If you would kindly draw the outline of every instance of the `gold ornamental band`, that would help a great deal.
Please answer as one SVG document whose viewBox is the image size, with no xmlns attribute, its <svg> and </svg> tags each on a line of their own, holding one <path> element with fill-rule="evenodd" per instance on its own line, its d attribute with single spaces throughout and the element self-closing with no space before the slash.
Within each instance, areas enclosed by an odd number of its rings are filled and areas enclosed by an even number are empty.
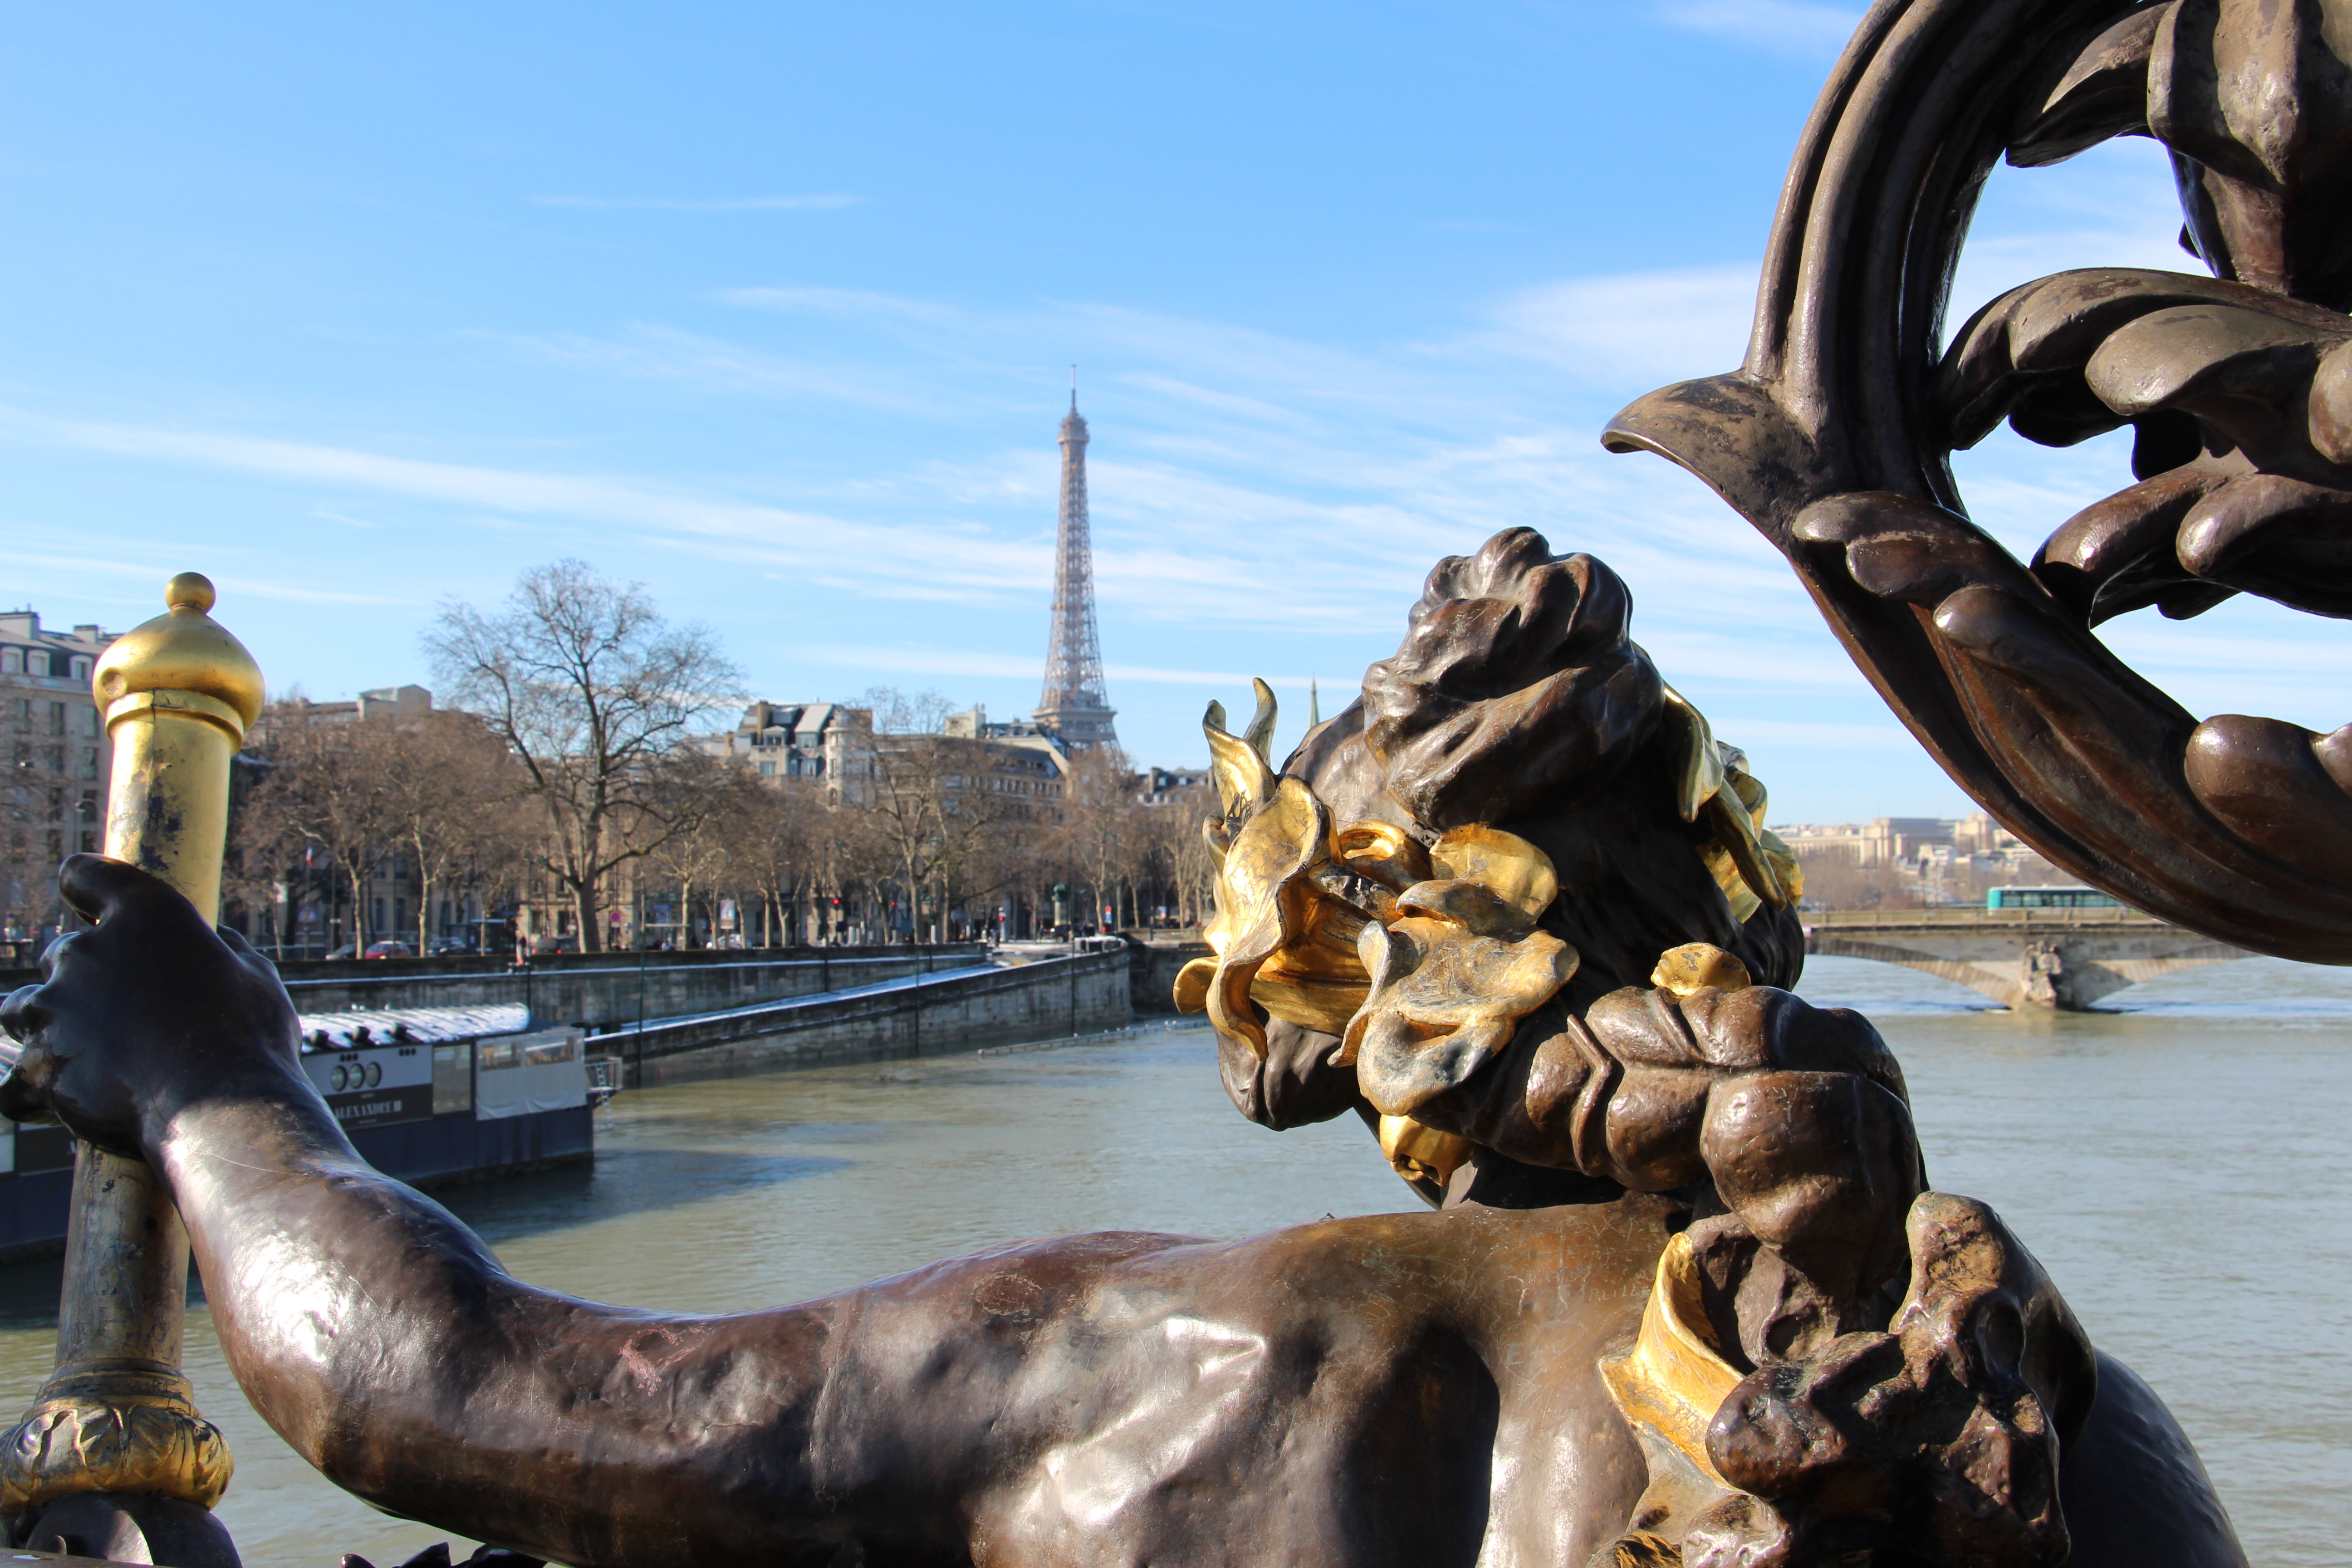
<svg viewBox="0 0 2352 1568">
<path fill-rule="evenodd" d="M 45 1385 L 37 1403 L 0 1443 L 0 1514 L 8 1514 L 80 1492 L 161 1493 L 212 1509 L 225 1493 L 235 1468 L 228 1444 L 217 1427 L 195 1412 L 186 1379 L 160 1366 L 151 1370 L 109 1369 L 102 1389 L 67 1393 L 58 1385 L 97 1378 L 63 1373 Z"/>
<path fill-rule="evenodd" d="M 110 733 L 119 721 L 142 715 L 179 714 L 207 720 L 226 730 L 232 740 L 241 742 L 247 730 L 243 717 L 229 704 L 199 692 L 181 689 L 161 689 L 131 693 L 106 706 L 103 721 Z"/>
</svg>

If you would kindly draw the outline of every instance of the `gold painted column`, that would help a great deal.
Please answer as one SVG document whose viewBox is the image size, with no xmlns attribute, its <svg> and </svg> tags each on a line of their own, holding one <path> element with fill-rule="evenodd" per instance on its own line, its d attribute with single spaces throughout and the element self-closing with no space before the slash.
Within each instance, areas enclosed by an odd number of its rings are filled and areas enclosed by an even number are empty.
<svg viewBox="0 0 2352 1568">
<path fill-rule="evenodd" d="M 187 1235 L 162 1182 L 145 1162 L 77 1144 L 54 1374 L 41 1386 L 32 1409 L 0 1445 L 0 1514 L 11 1514 L 75 1493 L 159 1494 L 209 1509 L 224 1495 L 233 1465 L 222 1434 L 194 1409 L 191 1386 L 180 1370 L 188 1267 Z M 207 616 L 215 596 L 209 580 L 193 572 L 171 579 L 166 613 L 116 640 L 99 661 L 92 685 L 113 746 L 104 853 L 154 872 L 184 893 L 209 922 L 218 919 L 232 762 L 263 700 L 262 676 L 247 650 Z"/>
</svg>

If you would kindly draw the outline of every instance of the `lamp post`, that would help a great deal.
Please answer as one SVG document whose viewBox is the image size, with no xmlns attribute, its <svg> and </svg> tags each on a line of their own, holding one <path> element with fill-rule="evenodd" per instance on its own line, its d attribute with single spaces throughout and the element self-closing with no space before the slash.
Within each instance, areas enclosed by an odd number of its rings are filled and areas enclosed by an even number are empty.
<svg viewBox="0 0 2352 1568">
<path fill-rule="evenodd" d="M 209 1510 L 225 1492 L 234 1464 L 225 1437 L 196 1411 L 181 1363 L 188 1267 L 187 1234 L 158 1174 L 143 1162 L 77 1142 L 54 1370 L 26 1415 L 0 1444 L 0 1514 L 39 1513 L 28 1544 L 47 1546 L 61 1539 L 84 1554 L 198 1568 L 236 1564 L 235 1545 Z M 208 921 L 217 921 L 233 760 L 263 700 L 263 678 L 249 652 L 207 616 L 215 597 L 209 580 L 191 572 L 170 580 L 166 613 L 116 640 L 98 662 L 92 687 L 114 749 L 104 839 L 105 854 L 151 871 L 179 889 Z"/>
</svg>

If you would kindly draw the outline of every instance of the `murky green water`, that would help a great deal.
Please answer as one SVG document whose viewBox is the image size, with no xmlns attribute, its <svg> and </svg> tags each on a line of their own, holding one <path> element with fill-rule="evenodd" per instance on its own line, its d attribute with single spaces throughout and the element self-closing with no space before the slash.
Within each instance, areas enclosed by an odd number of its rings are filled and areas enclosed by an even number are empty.
<svg viewBox="0 0 2352 1568">
<path fill-rule="evenodd" d="M 1970 993 L 1883 965 L 1822 959 L 1803 988 L 1816 999 L 1860 1005 L 1878 1020 L 1908 1071 L 1935 1184 L 1992 1202 L 2045 1261 L 2096 1341 L 2130 1359 L 2165 1394 L 2201 1447 L 2258 1564 L 2336 1563 L 2352 1531 L 2352 1259 L 2341 1236 L 2352 1179 L 2352 974 L 2256 961 L 2195 971 L 2114 998 L 2120 1010 L 2092 1017 L 2016 1016 L 1981 1010 Z M 627 1095 L 604 1115 L 597 1166 L 461 1191 L 448 1199 L 522 1278 L 601 1299 L 678 1310 L 733 1310 L 802 1298 L 1012 1237 L 1118 1226 L 1236 1237 L 1297 1220 L 1412 1206 L 1354 1121 L 1276 1135 L 1244 1123 L 1222 1095 L 1206 1036 L 1184 1030 L 1047 1052 L 953 1058 L 676 1087 Z M 221 1512 L 256 1568 L 326 1568 L 348 1550 L 386 1565 L 446 1534 L 381 1517 L 325 1485 L 257 1421 L 233 1385 L 199 1307 L 190 1317 L 189 1368 L 204 1408 L 229 1432 L 239 1469 Z M 49 1365 L 55 1266 L 0 1271 L 0 1405 L 17 1409 Z"/>
</svg>

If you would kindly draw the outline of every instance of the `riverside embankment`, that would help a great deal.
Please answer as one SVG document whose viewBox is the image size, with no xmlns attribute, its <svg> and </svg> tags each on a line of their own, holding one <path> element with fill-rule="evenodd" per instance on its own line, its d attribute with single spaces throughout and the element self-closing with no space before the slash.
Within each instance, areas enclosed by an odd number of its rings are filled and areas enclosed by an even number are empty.
<svg viewBox="0 0 2352 1568">
<path fill-rule="evenodd" d="M 872 1061 L 1080 1036 L 1119 1027 L 1134 1016 L 1130 953 L 1118 951 L 1052 958 L 1014 967 L 971 963 L 946 972 L 911 973 L 855 988 L 624 1026 L 588 1037 L 590 1053 L 620 1058 L 625 1086 L 633 1087 L 857 1061 Z"/>
<path fill-rule="evenodd" d="M 1202 944 L 1139 943 L 1119 951 L 1053 956 L 1016 964 L 995 963 L 982 945 L 549 956 L 515 967 L 479 958 L 289 963 L 281 973 L 298 1010 L 306 1015 L 401 1009 L 521 1005 L 534 1025 L 583 1030 L 591 1055 L 620 1058 L 624 1086 L 930 1054 L 948 1049 L 1062 1038 L 1119 1027 L 1137 1015 L 1167 1014 L 1174 973 Z M 38 980 L 37 970 L 0 972 L 0 987 Z"/>
</svg>

